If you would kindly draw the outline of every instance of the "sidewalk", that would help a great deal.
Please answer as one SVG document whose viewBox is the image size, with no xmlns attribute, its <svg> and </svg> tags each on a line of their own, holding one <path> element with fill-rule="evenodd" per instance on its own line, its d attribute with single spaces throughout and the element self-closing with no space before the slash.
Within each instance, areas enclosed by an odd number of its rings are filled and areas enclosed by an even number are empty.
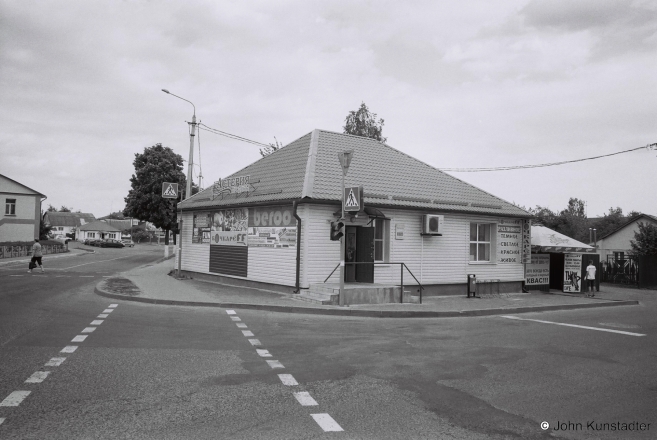
<svg viewBox="0 0 657 440">
<path fill-rule="evenodd" d="M 47 264 L 47 261 L 54 259 L 78 256 L 95 252 L 94 250 L 69 246 L 69 251 L 60 253 L 48 254 L 44 254 L 43 258 L 44 264 Z M 13 264 L 24 263 L 27 265 L 31 260 L 31 255 L 29 256 L 24 256 L 0 259 L 0 266 L 4 266 Z"/>
<path fill-rule="evenodd" d="M 370 317 L 449 317 L 480 316 L 541 311 L 635 305 L 639 305 L 640 294 L 647 292 L 634 289 L 612 289 L 608 292 L 596 292 L 595 298 L 585 298 L 584 294 L 574 295 L 567 294 L 521 293 L 489 298 L 468 298 L 461 296 L 423 297 L 423 304 L 380 304 L 354 305 L 347 307 L 321 305 L 303 301 L 294 294 L 285 294 L 268 290 L 189 279 L 179 280 L 167 274 L 173 269 L 173 258 L 161 261 L 134 269 L 104 280 L 97 285 L 95 291 L 99 295 L 112 298 L 164 305 L 197 306 L 263 310 L 280 312 Z"/>
</svg>

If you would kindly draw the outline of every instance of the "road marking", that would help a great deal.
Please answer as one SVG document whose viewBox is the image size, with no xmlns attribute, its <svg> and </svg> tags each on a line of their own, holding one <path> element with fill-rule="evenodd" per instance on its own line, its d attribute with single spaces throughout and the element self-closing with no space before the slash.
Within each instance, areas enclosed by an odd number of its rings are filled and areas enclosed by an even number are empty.
<svg viewBox="0 0 657 440">
<path fill-rule="evenodd" d="M 67 359 L 64 357 L 53 357 L 55 358 L 51 358 L 45 365 L 46 366 L 59 366 Z"/>
<path fill-rule="evenodd" d="M 46 379 L 50 372 L 48 371 L 38 371 L 34 373 L 24 382 L 27 383 L 40 383 L 44 380 Z"/>
<path fill-rule="evenodd" d="M 298 402 L 303 406 L 316 406 L 319 404 L 310 396 L 309 392 L 297 392 L 293 393 Z"/>
<path fill-rule="evenodd" d="M 2 425 L 5 420 L 5 418 L 0 418 L 0 425 Z"/>
<path fill-rule="evenodd" d="M 260 341 L 257 339 L 249 339 L 249 342 L 254 346 L 258 346 L 262 345 Z"/>
<path fill-rule="evenodd" d="M 101 276 L 104 277 L 106 277 L 109 278 L 113 276 Z"/>
<path fill-rule="evenodd" d="M 109 315 L 107 314 L 100 314 L 96 317 L 101 318 L 108 318 Z"/>
<path fill-rule="evenodd" d="M 277 360 L 266 360 L 267 363 L 272 369 L 277 368 L 286 368 Z"/>
<path fill-rule="evenodd" d="M 78 276 L 81 277 L 95 277 L 92 275 L 90 276 Z"/>
<path fill-rule="evenodd" d="M 118 304 L 111 304 L 107 307 L 110 308 L 114 308 L 118 307 Z"/>
<path fill-rule="evenodd" d="M 233 310 L 226 310 L 226 313 L 229 315 L 234 315 L 237 313 Z"/>
<path fill-rule="evenodd" d="M 10 275 L 8 276 L 18 277 L 22 277 L 25 275 L 20 274 L 22 275 Z"/>
<path fill-rule="evenodd" d="M 242 332 L 245 337 L 250 337 L 254 336 L 253 332 L 252 332 L 248 330 L 243 330 Z"/>
<path fill-rule="evenodd" d="M 230 317 L 232 321 L 241 321 L 241 318 L 240 318 L 236 316 L 232 316 Z"/>
<path fill-rule="evenodd" d="M 93 332 L 96 328 L 97 327 L 87 327 L 81 331 L 83 332 L 81 333 L 89 333 Z"/>
<path fill-rule="evenodd" d="M 66 346 L 59 352 L 64 353 L 71 353 L 75 352 L 78 347 L 76 346 Z"/>
<path fill-rule="evenodd" d="M 106 309 L 102 312 L 105 314 L 108 314 L 114 311 L 114 309 Z"/>
<path fill-rule="evenodd" d="M 536 322 L 564 326 L 586 329 L 607 332 L 627 335 L 632 336 L 646 336 L 646 334 L 642 334 L 602 328 L 601 328 L 563 323 L 532 319 L 521 318 L 514 316 L 501 316 L 502 318 L 518 320 Z"/>
<path fill-rule="evenodd" d="M 90 325 L 99 325 L 103 323 L 105 321 L 101 320 L 95 320 L 91 322 Z"/>
<path fill-rule="evenodd" d="M 311 414 L 316 423 L 326 432 L 331 431 L 344 431 L 336 421 L 327 413 L 321 413 L 317 414 Z"/>
<path fill-rule="evenodd" d="M 263 349 L 257 349 L 257 354 L 262 357 L 269 357 L 273 356 L 267 351 L 269 350 Z"/>
<path fill-rule="evenodd" d="M 1 402 L 0 403 L 0 407 L 5 406 L 19 406 L 22 401 L 32 392 L 30 391 L 14 391 Z"/>
<path fill-rule="evenodd" d="M 82 342 L 86 339 L 88 335 L 79 335 L 75 337 L 74 337 L 71 342 Z"/>
<path fill-rule="evenodd" d="M 294 386 L 298 385 L 298 383 L 294 377 L 290 374 L 278 374 L 278 376 L 281 381 L 284 385 L 290 386 Z"/>
<path fill-rule="evenodd" d="M 239 328 L 247 328 L 247 325 L 243 323 L 238 323 L 235 325 Z"/>
</svg>

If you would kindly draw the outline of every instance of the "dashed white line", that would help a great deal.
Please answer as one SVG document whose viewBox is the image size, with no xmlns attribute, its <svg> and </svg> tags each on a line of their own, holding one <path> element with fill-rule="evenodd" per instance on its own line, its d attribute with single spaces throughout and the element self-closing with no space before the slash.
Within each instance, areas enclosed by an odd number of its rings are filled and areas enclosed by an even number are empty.
<svg viewBox="0 0 657 440">
<path fill-rule="evenodd" d="M 247 328 L 247 325 L 243 323 L 238 323 L 235 325 L 239 328 Z"/>
<path fill-rule="evenodd" d="M 53 357 L 55 358 L 51 358 L 45 365 L 46 366 L 59 366 L 67 359 L 64 357 Z"/>
<path fill-rule="evenodd" d="M 95 277 L 92 275 L 88 276 L 78 276 L 81 277 Z"/>
<path fill-rule="evenodd" d="M 86 339 L 88 335 L 79 335 L 75 337 L 70 341 L 73 342 L 82 342 Z"/>
<path fill-rule="evenodd" d="M 32 392 L 30 391 L 14 391 L 1 402 L 0 403 L 0 407 L 5 406 L 19 406 L 22 401 Z"/>
<path fill-rule="evenodd" d="M 5 418 L 0 418 L 0 425 L 2 425 L 5 420 Z"/>
<path fill-rule="evenodd" d="M 110 315 L 106 314 L 100 314 L 96 317 L 101 318 L 106 318 Z"/>
<path fill-rule="evenodd" d="M 90 325 L 99 325 L 103 323 L 105 321 L 101 320 L 95 320 L 91 322 Z"/>
<path fill-rule="evenodd" d="M 646 334 L 642 334 L 630 332 L 593 327 L 571 324 L 555 322 L 541 320 L 522 318 L 514 316 L 503 315 L 502 318 L 510 319 L 543 323 L 578 328 L 607 332 L 612 333 L 622 334 L 632 336 L 646 336 Z"/>
<path fill-rule="evenodd" d="M 44 380 L 46 379 L 50 372 L 48 371 L 38 371 L 34 373 L 24 382 L 27 383 L 40 383 Z"/>
<path fill-rule="evenodd" d="M 266 360 L 267 364 L 273 369 L 278 368 L 286 368 L 277 360 Z"/>
<path fill-rule="evenodd" d="M 118 307 L 118 304 L 112 304 L 107 307 L 109 308 L 114 308 Z"/>
<path fill-rule="evenodd" d="M 237 316 L 230 316 L 231 320 L 234 321 L 242 321 L 240 320 L 242 319 Z"/>
<path fill-rule="evenodd" d="M 319 404 L 310 396 L 309 392 L 297 392 L 293 393 L 298 402 L 303 406 L 316 406 Z"/>
<path fill-rule="evenodd" d="M 257 339 L 249 339 L 248 341 L 254 346 L 260 346 L 262 345 L 260 341 Z"/>
<path fill-rule="evenodd" d="M 269 350 L 263 349 L 257 349 L 257 354 L 262 357 L 272 357 L 272 355 L 267 351 Z"/>
<path fill-rule="evenodd" d="M 236 314 L 235 310 L 226 310 L 226 313 L 229 315 L 234 315 Z"/>
<path fill-rule="evenodd" d="M 326 432 L 333 431 L 344 431 L 336 421 L 327 413 L 321 413 L 317 414 L 311 414 L 316 423 Z"/>
<path fill-rule="evenodd" d="M 78 347 L 79 346 L 66 346 L 59 352 L 64 353 L 71 353 L 75 352 Z"/>
<path fill-rule="evenodd" d="M 252 332 L 248 330 L 243 330 L 242 332 L 245 337 L 250 337 L 254 336 L 253 332 Z"/>
<path fill-rule="evenodd" d="M 91 333 L 97 328 L 95 327 L 87 327 L 82 330 L 82 333 Z"/>
<path fill-rule="evenodd" d="M 278 376 L 282 383 L 287 386 L 294 386 L 298 385 L 298 383 L 294 377 L 290 374 L 278 374 Z"/>
<path fill-rule="evenodd" d="M 112 312 L 113 312 L 114 309 L 105 309 L 103 312 L 103 314 L 108 314 Z"/>
</svg>

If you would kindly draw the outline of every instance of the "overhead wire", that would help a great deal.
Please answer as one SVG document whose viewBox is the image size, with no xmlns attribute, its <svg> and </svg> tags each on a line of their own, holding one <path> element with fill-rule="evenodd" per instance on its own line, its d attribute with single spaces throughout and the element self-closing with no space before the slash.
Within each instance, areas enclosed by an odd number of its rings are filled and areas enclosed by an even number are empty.
<svg viewBox="0 0 657 440">
<path fill-rule="evenodd" d="M 442 171 L 457 172 L 475 172 L 498 171 L 533 168 L 545 167 L 561 165 L 571 163 L 586 161 L 622 154 L 646 148 L 647 149 L 652 149 L 657 147 L 657 143 L 647 145 L 613 153 L 591 157 L 579 159 L 564 161 L 540 164 L 498 167 L 478 168 L 438 168 Z"/>
<path fill-rule="evenodd" d="M 249 143 L 260 146 L 264 146 L 266 147 L 270 145 L 256 141 L 236 135 L 221 131 L 213 128 L 199 122 L 199 130 L 203 130 L 219 135 L 233 139 Z"/>
</svg>

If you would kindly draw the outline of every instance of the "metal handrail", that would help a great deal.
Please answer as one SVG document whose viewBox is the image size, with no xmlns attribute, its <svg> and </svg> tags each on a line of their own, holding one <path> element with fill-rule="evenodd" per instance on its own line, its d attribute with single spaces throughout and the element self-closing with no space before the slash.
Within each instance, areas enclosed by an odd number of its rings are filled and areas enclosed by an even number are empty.
<svg viewBox="0 0 657 440">
<path fill-rule="evenodd" d="M 414 275 L 411 270 L 407 267 L 405 263 L 401 262 L 345 262 L 345 265 L 350 264 L 382 264 L 386 265 L 399 264 L 401 273 L 401 289 L 400 302 L 403 303 L 404 284 L 403 281 L 404 267 L 415 280 L 420 288 L 420 304 L 422 304 L 422 292 L 424 288 Z M 324 281 L 324 284 L 331 277 L 340 266 L 340 262 L 338 264 Z"/>
</svg>

